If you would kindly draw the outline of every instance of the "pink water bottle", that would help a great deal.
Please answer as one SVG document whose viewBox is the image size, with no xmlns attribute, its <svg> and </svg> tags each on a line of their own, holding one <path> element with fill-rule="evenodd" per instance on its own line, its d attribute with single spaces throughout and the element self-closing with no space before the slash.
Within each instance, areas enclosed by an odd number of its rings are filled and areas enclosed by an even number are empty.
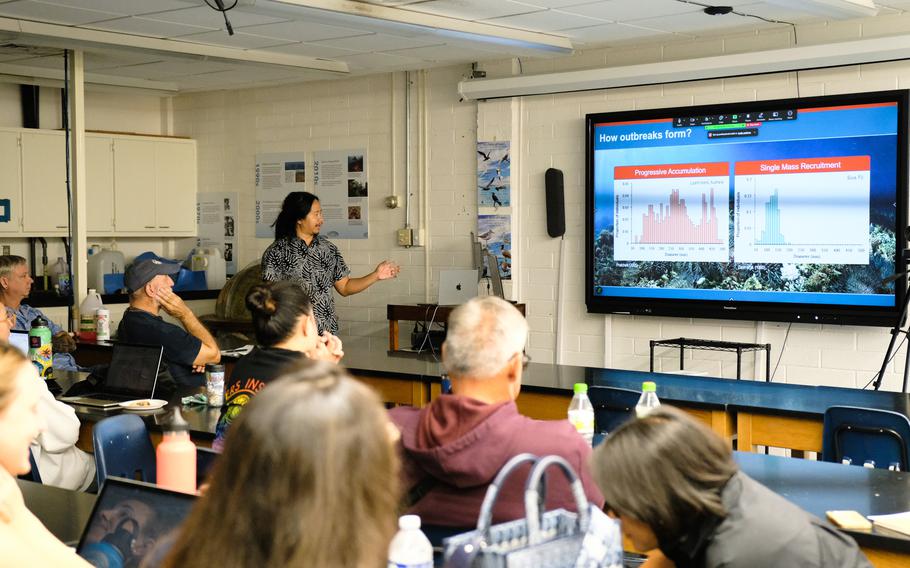
<svg viewBox="0 0 910 568">
<path fill-rule="evenodd" d="M 162 487 L 173 490 L 189 493 L 196 493 L 196 448 L 190 439 L 189 430 L 189 425 L 183 418 L 179 409 L 175 409 L 170 424 L 164 432 L 162 441 L 157 447 L 156 453 L 157 465 L 157 484 Z"/>
</svg>

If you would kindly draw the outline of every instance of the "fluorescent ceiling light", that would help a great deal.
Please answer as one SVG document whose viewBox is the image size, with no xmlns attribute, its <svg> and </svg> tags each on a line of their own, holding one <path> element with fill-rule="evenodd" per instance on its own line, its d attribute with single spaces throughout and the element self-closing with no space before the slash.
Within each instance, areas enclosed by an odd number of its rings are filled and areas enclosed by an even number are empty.
<svg viewBox="0 0 910 568">
<path fill-rule="evenodd" d="M 844 19 L 875 16 L 879 10 L 873 0 L 765 0 L 771 4 L 775 4 L 790 9 L 840 19 Z"/>
<path fill-rule="evenodd" d="M 832 67 L 910 59 L 910 36 L 895 36 L 822 45 L 789 48 L 749 53 L 619 67 L 497 78 L 464 80 L 459 83 L 459 92 L 464 99 L 476 100 L 659 84 Z"/>
<path fill-rule="evenodd" d="M 523 30 L 501 26 L 418 12 L 401 8 L 390 7 L 348 0 L 272 0 L 274 3 L 321 10 L 345 15 L 378 20 L 410 26 L 417 26 L 448 36 L 501 45 L 509 45 L 554 53 L 573 53 L 572 42 L 566 37 L 547 33 Z"/>
</svg>

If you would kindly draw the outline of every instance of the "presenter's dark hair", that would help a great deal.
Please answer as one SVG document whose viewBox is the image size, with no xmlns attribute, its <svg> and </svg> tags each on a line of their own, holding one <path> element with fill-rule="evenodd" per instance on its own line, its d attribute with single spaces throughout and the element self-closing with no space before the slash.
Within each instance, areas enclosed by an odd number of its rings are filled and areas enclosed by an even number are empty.
<svg viewBox="0 0 910 568">
<path fill-rule="evenodd" d="M 301 317 L 305 315 L 311 316 L 313 312 L 311 300 L 298 284 L 287 281 L 276 281 L 257 285 L 252 287 L 246 297 L 246 305 L 251 313 L 257 342 L 264 347 L 272 346 L 291 336 Z"/>
<path fill-rule="evenodd" d="M 297 221 L 304 218 L 310 213 L 313 203 L 319 200 L 317 196 L 311 193 L 303 191 L 290 192 L 283 201 L 281 210 L 274 223 L 276 239 L 296 236 L 296 225 Z"/>
<path fill-rule="evenodd" d="M 674 542 L 696 524 L 712 518 L 725 518 L 726 511 L 722 504 L 721 491 L 738 469 L 731 451 L 720 437 L 684 412 L 668 406 L 662 406 L 646 417 L 626 423 L 610 435 L 594 452 L 591 464 L 594 479 L 604 495 L 606 509 L 618 515 L 630 517 L 649 526 L 661 544 Z"/>
<path fill-rule="evenodd" d="M 216 463 L 208 489 L 195 505 L 164 565 L 168 568 L 200 568 L 216 565 L 225 568 L 279 567 L 308 567 L 385 568 L 390 539 L 395 535 L 399 487 L 399 461 L 388 416 L 377 395 L 369 387 L 351 378 L 345 369 L 330 362 L 303 360 L 255 396 L 232 425 L 223 455 Z"/>
</svg>

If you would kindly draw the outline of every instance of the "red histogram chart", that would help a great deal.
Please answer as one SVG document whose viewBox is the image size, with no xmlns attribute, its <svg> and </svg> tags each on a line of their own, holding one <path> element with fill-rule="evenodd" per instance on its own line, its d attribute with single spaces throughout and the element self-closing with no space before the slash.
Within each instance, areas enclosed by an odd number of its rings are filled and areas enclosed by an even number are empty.
<svg viewBox="0 0 910 568">
<path fill-rule="evenodd" d="M 736 262 L 785 263 L 868 264 L 870 251 L 869 212 L 870 190 L 870 156 L 842 156 L 832 157 L 736 162 L 735 167 L 734 255 Z"/>
<path fill-rule="evenodd" d="M 615 220 L 614 255 L 617 260 L 688 261 L 699 262 L 726 262 L 728 258 L 728 219 L 729 163 L 671 164 L 615 167 L 614 172 Z"/>
</svg>

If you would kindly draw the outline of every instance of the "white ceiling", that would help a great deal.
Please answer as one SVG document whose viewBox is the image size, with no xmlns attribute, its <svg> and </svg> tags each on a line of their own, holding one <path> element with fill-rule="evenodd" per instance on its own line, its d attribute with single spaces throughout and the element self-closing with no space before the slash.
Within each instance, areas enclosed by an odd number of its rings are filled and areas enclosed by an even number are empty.
<svg viewBox="0 0 910 568">
<path fill-rule="evenodd" d="M 156 88 L 166 91 L 236 88 L 342 76 L 345 65 L 351 75 L 516 57 L 561 57 L 567 50 L 542 51 L 542 43 L 568 40 L 574 50 L 656 40 L 698 38 L 738 31 L 786 26 L 766 20 L 799 24 L 817 22 L 826 18 L 790 7 L 788 3 L 754 0 L 727 0 L 717 3 L 734 7 L 735 13 L 722 16 L 707 16 L 702 8 L 710 2 L 677 0 L 413 0 L 240 0 L 227 13 L 235 33 L 228 36 L 222 15 L 199 0 L 0 0 L 0 74 L 47 77 L 62 70 L 61 47 L 82 47 L 86 53 L 87 80 Z M 910 10 L 910 0 L 876 0 L 880 18 Z M 33 23 L 55 24 L 51 26 L 28 27 Z M 334 69 L 306 69 L 334 65 Z M 368 12 L 386 19 L 361 15 Z M 229 7 L 235 0 L 222 0 Z"/>
</svg>

